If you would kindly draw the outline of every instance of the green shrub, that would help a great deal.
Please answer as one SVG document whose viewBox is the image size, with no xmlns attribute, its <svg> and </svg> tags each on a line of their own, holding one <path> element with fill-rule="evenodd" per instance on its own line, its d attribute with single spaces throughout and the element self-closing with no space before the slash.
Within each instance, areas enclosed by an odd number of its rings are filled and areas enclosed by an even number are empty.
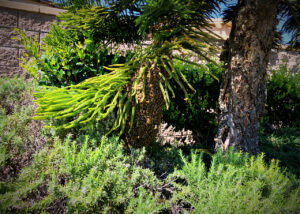
<svg viewBox="0 0 300 214">
<path fill-rule="evenodd" d="M 267 114 L 264 120 L 270 124 L 279 127 L 295 127 L 299 126 L 300 122 L 300 72 L 293 73 L 288 70 L 286 65 L 281 65 L 279 70 L 273 70 L 269 76 L 267 82 L 267 108 L 266 106 Z"/>
<path fill-rule="evenodd" d="M 25 168 L 15 182 L 7 184 L 2 184 L 0 202 L 2 211 L 15 210 L 21 213 L 26 210 L 32 212 L 39 212 L 44 211 L 56 201 L 64 199 L 66 203 L 65 208 L 67 213 L 97 213 L 101 212 L 108 213 L 124 212 L 127 206 L 131 204 L 128 212 L 133 214 L 136 207 L 139 209 L 139 203 L 131 200 L 134 196 L 140 192 L 141 201 L 144 196 L 145 191 L 141 189 L 142 187 L 152 192 L 161 184 L 150 170 L 142 168 L 139 164 L 144 158 L 145 150 L 132 150 L 129 155 L 124 152 L 116 137 L 108 139 L 104 137 L 99 141 L 92 141 L 86 138 L 84 142 L 71 142 L 67 139 L 64 143 L 56 142 L 52 148 L 46 148 L 37 154 L 31 166 Z M 43 184 L 47 192 L 41 200 L 32 199 L 32 194 L 41 195 L 39 192 Z"/>
<path fill-rule="evenodd" d="M 133 198 L 130 202 L 128 207 L 126 211 L 126 213 L 145 214 L 159 213 L 162 209 L 166 207 L 166 204 L 158 203 L 159 199 L 158 195 L 157 193 L 154 197 L 149 191 L 145 190 L 142 186 L 142 188 L 140 188 L 139 193 L 137 198 Z"/>
<path fill-rule="evenodd" d="M 14 110 L 15 106 L 19 106 L 22 104 L 26 104 L 28 105 L 33 104 L 32 99 L 32 93 L 35 87 L 34 83 L 29 82 L 25 82 L 23 77 L 22 75 L 20 79 L 16 78 L 18 77 L 10 78 L 0 78 L 0 108 L 4 108 L 8 114 L 12 113 Z M 30 100 L 31 97 L 31 102 Z"/>
<path fill-rule="evenodd" d="M 175 168 L 182 167 L 183 163 L 180 156 L 179 151 L 179 149 L 175 147 L 170 147 L 162 146 L 160 142 L 156 142 L 151 145 L 151 147 L 147 147 L 147 151 L 146 156 L 150 159 L 148 164 L 150 169 L 156 174 L 156 176 L 162 179 L 166 178 L 169 174 L 173 172 Z"/>
<path fill-rule="evenodd" d="M 283 174 L 278 166 L 278 162 L 273 160 L 268 166 L 263 159 L 264 155 L 259 155 L 256 159 L 254 156 L 250 158 L 242 153 L 236 153 L 231 150 L 225 155 L 220 151 L 213 156 L 211 165 L 209 169 L 206 168 L 200 155 L 193 153 L 190 161 L 186 158 L 182 157 L 184 164 L 183 168 L 174 172 L 169 178 L 170 180 L 179 179 L 174 184 L 177 190 L 174 194 L 172 200 L 175 202 L 182 201 L 189 209 L 193 213 L 287 213 L 295 213 L 299 211 L 300 200 L 298 180 L 296 184 L 291 181 Z"/>
<path fill-rule="evenodd" d="M 24 107 L 20 109 L 15 109 L 14 113 L 10 115 L 6 115 L 6 111 L 4 109 L 0 109 L 0 150 L 2 154 L 6 154 L 5 157 L 6 157 L 0 165 L 4 164 L 7 159 L 13 159 L 17 156 L 25 152 L 26 144 L 28 144 L 27 147 L 31 147 L 30 143 L 34 141 L 29 135 L 29 128 L 27 126 L 33 114 L 33 109 Z M 31 148 L 26 148 L 29 149 Z"/>
<path fill-rule="evenodd" d="M 41 52 L 39 49 L 39 43 L 25 34 L 22 30 L 15 30 L 20 36 L 15 38 L 21 41 L 26 51 L 25 55 L 22 58 L 21 66 L 26 70 L 34 77 L 38 79 L 40 84 L 60 87 L 79 83 L 88 78 L 104 74 L 110 72 L 103 67 L 113 64 L 120 63 L 124 63 L 130 59 L 133 55 L 129 50 L 124 56 L 115 50 L 113 54 L 112 48 L 105 48 L 102 44 L 96 43 L 92 40 L 88 32 L 84 32 L 84 37 L 80 39 L 77 35 L 57 25 L 53 25 L 49 33 L 43 40 L 44 44 L 41 48 Z"/>
<path fill-rule="evenodd" d="M 276 161 L 271 161 L 270 165 L 265 163 L 262 154 L 256 158 L 230 151 L 226 155 L 220 152 L 212 156 L 209 168 L 205 166 L 202 156 L 193 152 L 191 156 L 185 157 L 180 152 L 181 160 L 178 160 L 178 153 L 162 149 L 157 155 L 166 156 L 159 159 L 153 154 L 155 150 L 146 153 L 145 149 L 124 151 L 122 146 L 115 137 L 109 139 L 105 137 L 93 139 L 86 137 L 72 142 L 68 139 L 63 143 L 57 139 L 54 144 L 41 150 L 36 155 L 31 165 L 23 169 L 20 174 L 15 180 L 5 183 L 0 181 L 0 211 L 4 213 L 22 213 L 27 212 L 34 213 L 49 212 L 56 213 L 59 209 L 63 209 L 65 213 L 157 213 L 177 209 L 178 212 L 205 213 L 231 213 L 295 213 L 299 208 L 299 180 L 294 179 L 290 180 L 283 174 Z M 177 164 L 173 167 L 179 167 L 171 174 L 167 167 L 160 167 L 159 163 L 171 167 L 167 163 L 174 160 Z M 157 178 L 153 171 L 157 171 L 156 167 L 162 170 L 166 169 L 167 176 Z"/>
<path fill-rule="evenodd" d="M 21 65 L 26 70 L 34 77 L 38 80 L 39 84 L 44 85 L 62 87 L 75 84 L 83 81 L 83 80 L 110 72 L 105 66 L 118 63 L 125 63 L 134 55 L 129 51 L 122 55 L 118 51 L 111 48 L 104 48 L 104 44 L 95 43 L 91 38 L 89 33 L 83 31 L 83 37 L 79 37 L 76 33 L 68 29 L 63 28 L 58 25 L 52 25 L 50 32 L 44 39 L 44 45 L 40 52 L 38 42 L 28 36 L 22 30 L 16 30 L 19 35 L 16 39 L 20 40 L 27 52 L 23 57 Z M 102 134 L 108 132 L 112 126 L 114 114 L 110 112 L 110 116 L 101 122 L 97 122 L 93 121 L 89 124 L 89 128 L 84 131 L 78 131 L 83 127 L 75 127 L 71 130 L 67 131 L 61 130 L 54 130 L 46 131 L 48 135 L 59 135 L 63 140 L 68 133 L 72 133 L 75 138 L 83 134 Z M 69 122 L 66 120 L 75 120 L 76 114 L 73 118 L 61 119 L 54 121 L 52 117 L 46 123 L 52 126 L 58 126 Z"/>
<path fill-rule="evenodd" d="M 215 135 L 217 126 L 216 113 L 218 106 L 218 99 L 220 87 L 220 84 L 214 76 L 220 79 L 222 72 L 221 68 L 211 63 L 202 67 L 191 66 L 191 65 L 176 61 L 176 69 L 181 70 L 188 81 L 196 91 L 195 93 L 189 93 L 190 106 L 184 99 L 184 95 L 181 89 L 175 84 L 171 84 L 177 97 L 171 99 L 170 109 L 164 109 L 163 120 L 179 129 L 184 128 L 193 131 L 195 140 L 203 146 L 208 148 L 212 147 L 211 143 Z"/>
<path fill-rule="evenodd" d="M 4 78 L 6 79 L 0 79 L 0 179 L 5 180 L 9 179 L 17 174 L 20 169 L 29 163 L 33 155 L 39 147 L 40 148 L 44 144 L 44 140 L 39 132 L 41 128 L 41 123 L 31 120 L 34 111 L 34 107 L 32 93 L 35 87 L 33 83 L 29 82 L 25 82 L 23 78 L 19 79 L 15 78 L 10 79 Z"/>
<path fill-rule="evenodd" d="M 59 127 L 69 121 L 66 119 L 58 119 L 60 120 L 51 119 L 45 120 L 44 123 L 47 127 L 48 128 L 43 129 L 43 135 L 50 139 L 53 139 L 57 137 L 61 140 L 63 141 L 68 137 L 72 140 L 78 140 L 84 138 L 85 135 L 87 135 L 94 139 L 98 138 L 106 134 L 110 131 L 113 126 L 115 117 L 113 113 L 112 112 L 109 116 L 100 121 L 94 121 L 89 124 L 90 125 L 85 128 L 83 130 L 81 126 L 76 126 L 72 128 L 68 129 L 55 128 L 55 127 Z"/>
<path fill-rule="evenodd" d="M 287 168 L 288 171 L 294 174 L 299 178 L 300 176 L 300 128 L 283 128 L 275 130 L 272 131 L 262 130 L 260 138 L 260 150 L 266 154 L 266 158 L 269 162 L 272 159 L 277 159 L 280 161 L 279 164 L 282 168 Z"/>
</svg>

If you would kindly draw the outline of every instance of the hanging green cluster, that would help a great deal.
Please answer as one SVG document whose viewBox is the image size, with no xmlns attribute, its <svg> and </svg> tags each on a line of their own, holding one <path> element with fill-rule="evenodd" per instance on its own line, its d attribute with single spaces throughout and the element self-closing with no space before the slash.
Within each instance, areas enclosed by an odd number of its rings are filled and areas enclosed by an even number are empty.
<svg viewBox="0 0 300 214">
<path fill-rule="evenodd" d="M 130 78 L 130 72 L 129 68 L 122 65 L 113 65 L 115 66 L 119 66 L 114 72 L 96 77 L 90 78 L 78 84 L 63 88 L 48 87 L 44 90 L 34 93 L 37 98 L 35 102 L 39 105 L 36 114 L 38 115 L 33 119 L 42 119 L 53 118 L 55 119 L 70 118 L 71 122 L 66 123 L 57 128 L 71 128 L 80 124 L 84 129 L 92 120 L 101 120 L 109 115 L 115 108 L 119 104 L 123 101 L 126 96 L 122 90 L 129 80 Z"/>
</svg>

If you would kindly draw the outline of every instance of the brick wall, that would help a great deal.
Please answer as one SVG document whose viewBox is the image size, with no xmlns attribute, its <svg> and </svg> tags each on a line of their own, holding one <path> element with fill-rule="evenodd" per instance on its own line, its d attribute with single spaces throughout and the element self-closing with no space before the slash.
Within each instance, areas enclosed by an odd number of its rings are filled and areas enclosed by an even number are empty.
<svg viewBox="0 0 300 214">
<path fill-rule="evenodd" d="M 11 8 L 0 7 L 0 76 L 11 76 L 22 73 L 22 71 L 19 65 L 19 60 L 20 56 L 24 53 L 24 50 L 18 41 L 10 39 L 13 37 L 14 28 L 24 29 L 32 38 L 35 37 L 38 39 L 39 43 L 49 31 L 49 28 L 52 22 L 56 21 L 56 16 L 42 13 L 19 10 Z M 28 10 L 31 10 L 30 6 Z"/>
</svg>

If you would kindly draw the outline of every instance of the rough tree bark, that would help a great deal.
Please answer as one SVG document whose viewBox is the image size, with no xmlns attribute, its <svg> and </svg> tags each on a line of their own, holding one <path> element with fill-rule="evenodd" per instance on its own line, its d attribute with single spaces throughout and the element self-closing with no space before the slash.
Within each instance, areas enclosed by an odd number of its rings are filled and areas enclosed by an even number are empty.
<svg viewBox="0 0 300 214">
<path fill-rule="evenodd" d="M 159 85 L 160 78 L 159 73 L 159 68 L 155 68 L 147 71 L 146 79 L 142 77 L 138 85 L 137 90 L 137 94 L 139 102 L 137 104 L 133 99 L 133 104 L 136 108 L 135 113 L 134 123 L 129 133 L 130 125 L 128 121 L 124 133 L 122 137 L 126 144 L 131 146 L 135 148 L 140 148 L 144 146 L 150 146 L 156 139 L 159 130 L 159 126 L 161 122 L 163 114 L 162 108 L 163 108 L 164 99 Z M 143 96 L 143 82 L 146 81 L 145 94 L 144 102 L 140 102 Z M 132 80 L 135 80 L 139 74 L 138 71 Z M 131 91 L 132 84 L 128 86 L 128 91 Z M 160 71 L 165 75 L 164 71 Z"/>
<path fill-rule="evenodd" d="M 219 108 L 220 112 L 218 120 L 219 124 L 217 135 L 215 139 L 216 149 L 221 148 L 224 150 L 231 146 L 235 146 L 236 149 L 256 155 L 259 151 L 258 147 L 260 119 L 264 111 L 264 107 L 266 100 L 266 70 L 270 51 L 273 45 L 275 28 L 277 23 L 276 14 L 277 16 L 277 8 L 279 0 L 239 0 L 235 14 L 232 23 L 232 29 L 229 38 L 225 43 L 223 52 L 221 55 L 221 59 L 224 63 L 225 70 L 220 91 L 219 102 Z"/>
</svg>

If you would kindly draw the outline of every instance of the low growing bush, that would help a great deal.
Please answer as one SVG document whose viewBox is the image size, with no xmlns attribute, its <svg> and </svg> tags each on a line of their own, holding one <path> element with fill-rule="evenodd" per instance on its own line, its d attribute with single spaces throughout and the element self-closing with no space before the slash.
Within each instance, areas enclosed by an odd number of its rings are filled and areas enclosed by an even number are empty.
<svg viewBox="0 0 300 214">
<path fill-rule="evenodd" d="M 200 154 L 192 153 L 190 159 L 182 156 L 184 163 L 183 168 L 175 171 L 168 179 L 171 180 L 178 179 L 174 184 L 176 188 L 172 200 L 177 203 L 180 201 L 186 206 L 183 210 L 193 213 L 282 213 L 297 213 L 300 208 L 300 199 L 299 180 L 293 182 L 287 178 L 278 166 L 278 162 L 274 160 L 269 165 L 265 163 L 263 159 L 263 153 L 256 158 L 254 156 L 250 158 L 242 153 L 235 153 L 232 148 L 226 155 L 220 151 L 212 157 L 211 167 L 208 169 L 205 165 Z"/>
<path fill-rule="evenodd" d="M 152 162 L 155 156 L 146 153 L 145 149 L 124 151 L 122 146 L 115 137 L 110 138 L 92 139 L 87 138 L 71 142 L 68 138 L 65 142 L 56 140 L 53 146 L 50 145 L 39 152 L 30 166 L 23 169 L 19 176 L 13 182 L 0 182 L 0 211 L 4 213 L 22 213 L 26 212 L 35 213 L 47 212 L 54 213 L 148 213 L 172 212 L 183 213 L 233 213 L 296 213 L 299 209 L 299 181 L 292 176 L 288 178 L 281 170 L 277 161 L 272 160 L 270 164 L 265 163 L 261 154 L 256 158 L 247 156 L 232 150 L 225 154 L 220 152 L 212 156 L 211 163 L 204 165 L 203 156 L 194 152 L 185 158 L 181 151 L 181 160 L 177 160 L 175 152 L 171 157 L 177 162 L 175 172 L 168 171 L 166 176 L 155 176 L 157 162 Z M 160 150 L 159 154 L 163 156 L 167 150 Z M 168 162 L 167 158 L 162 158 L 160 162 Z"/>
<path fill-rule="evenodd" d="M 24 82 L 24 79 L 11 78 L 13 79 L 0 79 L 0 180 L 7 180 L 15 176 L 21 168 L 29 164 L 33 155 L 38 149 L 42 147 L 45 141 L 39 132 L 41 129 L 41 122 L 34 121 L 30 118 L 33 116 L 34 108 L 32 93 L 35 87 L 33 83 L 29 82 Z"/>
<path fill-rule="evenodd" d="M 161 183 L 154 175 L 152 171 L 142 168 L 139 164 L 144 158 L 145 150 L 132 150 L 131 154 L 127 155 L 118 141 L 115 137 L 108 139 L 104 137 L 99 141 L 88 140 L 88 136 L 84 142 L 71 142 L 67 139 L 64 143 L 56 142 L 52 148 L 46 148 L 37 154 L 31 166 L 23 170 L 17 180 L 11 183 L 7 184 L 2 183 L 0 201 L 2 212 L 14 211 L 21 213 L 25 211 L 37 213 L 48 210 L 59 201 L 64 201 L 66 213 L 119 213 L 125 212 L 129 203 L 128 213 L 136 213 L 134 209 L 141 209 L 141 200 L 149 200 L 148 209 L 157 209 L 158 202 L 152 198 L 158 198 L 159 192 L 154 196 L 150 196 Z M 139 200 L 131 199 L 140 193 Z M 39 199 L 33 196 L 40 195 Z"/>
<path fill-rule="evenodd" d="M 266 130 L 261 130 L 260 143 L 259 141 L 260 146 L 260 150 L 266 154 L 266 159 L 269 161 L 276 159 L 280 161 L 279 164 L 283 169 L 287 168 L 288 171 L 294 174 L 299 178 L 300 176 L 300 127 L 296 128 L 284 128 L 270 131 Z"/>
</svg>

